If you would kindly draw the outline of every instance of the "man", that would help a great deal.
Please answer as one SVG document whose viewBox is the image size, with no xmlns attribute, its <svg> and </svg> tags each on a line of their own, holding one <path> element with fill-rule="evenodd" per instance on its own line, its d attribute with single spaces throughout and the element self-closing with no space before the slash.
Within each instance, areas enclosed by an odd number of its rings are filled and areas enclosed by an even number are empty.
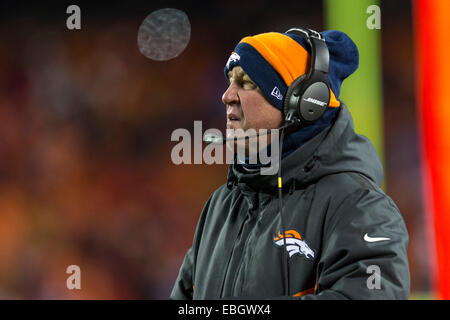
<svg viewBox="0 0 450 320">
<path fill-rule="evenodd" d="M 355 133 L 352 118 L 346 106 L 338 99 L 342 81 L 357 69 L 359 58 L 356 46 L 348 36 L 338 31 L 326 31 L 320 34 L 325 40 L 329 54 L 329 102 L 322 116 L 313 123 L 285 133 L 282 150 L 282 192 L 283 224 L 280 219 L 277 176 L 262 175 L 258 169 L 262 164 L 235 163 L 230 165 L 227 182 L 216 190 L 205 204 L 197 226 L 192 247 L 187 252 L 171 295 L 172 299 L 284 298 L 289 299 L 408 299 L 410 283 L 407 255 L 408 234 L 402 217 L 394 203 L 380 188 L 382 181 L 382 167 L 375 150 L 368 139 Z M 284 103 L 288 89 L 296 79 L 308 73 L 311 67 L 311 48 L 305 39 L 293 33 L 264 33 L 242 39 L 226 64 L 225 73 L 230 85 L 221 98 L 226 107 L 227 128 L 240 129 L 270 129 L 280 127 L 284 121 Z"/>
</svg>

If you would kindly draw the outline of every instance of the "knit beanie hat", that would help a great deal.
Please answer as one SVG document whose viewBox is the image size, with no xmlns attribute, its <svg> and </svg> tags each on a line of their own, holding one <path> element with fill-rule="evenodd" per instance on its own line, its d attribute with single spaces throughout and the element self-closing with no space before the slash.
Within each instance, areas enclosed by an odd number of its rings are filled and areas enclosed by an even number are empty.
<svg viewBox="0 0 450 320">
<path fill-rule="evenodd" d="M 226 78 L 228 79 L 228 73 L 234 66 L 240 66 L 258 86 L 267 100 L 278 109 L 283 112 L 283 103 L 288 87 L 295 79 L 309 71 L 310 65 L 310 47 L 301 36 L 283 33 L 269 32 L 243 38 L 237 45 L 229 58 L 224 70 Z M 339 107 L 340 103 L 338 99 L 342 82 L 357 69 L 359 62 L 358 49 L 352 40 L 343 32 L 332 30 L 320 33 L 325 39 L 330 55 L 328 79 L 330 87 L 330 102 L 329 107 Z"/>
</svg>

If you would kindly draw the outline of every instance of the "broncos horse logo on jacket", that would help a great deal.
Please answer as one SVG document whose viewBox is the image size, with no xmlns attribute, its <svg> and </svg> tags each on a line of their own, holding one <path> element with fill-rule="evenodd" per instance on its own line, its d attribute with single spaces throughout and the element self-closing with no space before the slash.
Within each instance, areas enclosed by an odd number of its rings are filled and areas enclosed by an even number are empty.
<svg viewBox="0 0 450 320">
<path fill-rule="evenodd" d="M 297 253 L 300 255 L 304 255 L 307 259 L 314 258 L 314 252 L 307 244 L 302 238 L 298 232 L 294 230 L 288 230 L 285 232 L 286 238 L 285 240 L 286 244 L 286 249 L 288 252 L 290 257 Z M 274 237 L 275 244 L 281 247 L 284 245 L 283 235 L 279 230 L 278 236 Z"/>
</svg>

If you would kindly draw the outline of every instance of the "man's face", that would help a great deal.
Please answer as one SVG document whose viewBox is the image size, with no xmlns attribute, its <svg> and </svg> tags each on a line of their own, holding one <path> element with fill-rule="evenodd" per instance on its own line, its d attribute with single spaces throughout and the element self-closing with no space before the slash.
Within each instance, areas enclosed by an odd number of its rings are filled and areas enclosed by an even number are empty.
<svg viewBox="0 0 450 320">
<path fill-rule="evenodd" d="M 241 129 L 245 131 L 249 129 L 254 129 L 258 132 L 261 129 L 274 129 L 280 127 L 283 119 L 281 112 L 267 101 L 260 90 L 257 86 L 244 71 L 240 66 L 235 66 L 228 74 L 230 83 L 227 89 L 222 96 L 222 102 L 226 105 L 227 129 Z"/>
</svg>

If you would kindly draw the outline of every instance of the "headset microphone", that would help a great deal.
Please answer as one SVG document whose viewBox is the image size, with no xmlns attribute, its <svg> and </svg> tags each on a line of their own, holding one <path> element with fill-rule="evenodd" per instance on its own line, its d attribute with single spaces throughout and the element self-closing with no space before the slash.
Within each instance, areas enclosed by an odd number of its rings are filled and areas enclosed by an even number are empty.
<svg viewBox="0 0 450 320">
<path fill-rule="evenodd" d="M 213 134 L 205 134 L 203 140 L 205 142 L 211 144 L 224 144 L 229 141 L 241 140 L 253 138 L 269 134 L 273 130 L 283 130 L 289 127 L 296 126 L 300 125 L 300 121 L 297 119 L 293 119 L 288 121 L 287 122 L 286 120 L 284 125 L 276 129 L 272 129 L 268 131 L 262 133 L 258 133 L 254 135 L 237 137 L 229 138 L 223 138 L 222 136 L 218 136 Z"/>
</svg>

